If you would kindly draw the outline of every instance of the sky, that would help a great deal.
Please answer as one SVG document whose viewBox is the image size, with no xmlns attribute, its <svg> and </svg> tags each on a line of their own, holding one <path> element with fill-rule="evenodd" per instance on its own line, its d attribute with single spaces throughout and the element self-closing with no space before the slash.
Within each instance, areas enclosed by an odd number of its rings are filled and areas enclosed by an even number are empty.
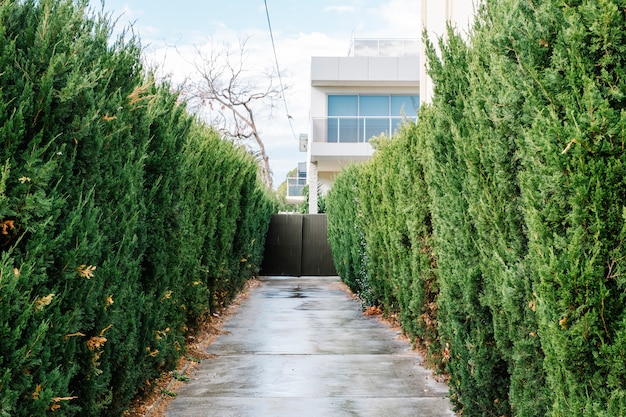
<svg viewBox="0 0 626 417">
<path fill-rule="evenodd" d="M 276 68 L 265 5 L 267 4 L 283 86 L 285 100 L 270 115 L 262 112 L 255 118 L 269 157 L 275 188 L 284 181 L 288 172 L 306 159 L 306 153 L 299 152 L 297 136 L 309 132 L 310 64 L 312 56 L 348 56 L 352 38 L 420 38 L 420 0 L 176 0 L 104 0 L 104 8 L 116 21 L 116 32 L 130 26 L 139 35 L 147 63 L 158 68 L 157 73 L 175 83 L 198 76 L 190 64 L 199 49 L 205 51 L 223 44 L 237 47 L 239 39 L 248 38 L 246 67 L 255 72 L 269 71 Z"/>
</svg>

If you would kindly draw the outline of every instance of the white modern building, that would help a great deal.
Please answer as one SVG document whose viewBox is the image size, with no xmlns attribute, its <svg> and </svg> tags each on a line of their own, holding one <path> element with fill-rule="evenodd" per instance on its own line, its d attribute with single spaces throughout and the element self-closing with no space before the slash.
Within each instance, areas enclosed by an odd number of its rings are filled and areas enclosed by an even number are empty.
<svg viewBox="0 0 626 417">
<path fill-rule="evenodd" d="M 374 151 L 369 141 L 373 137 L 382 135 L 391 136 L 405 117 L 416 120 L 419 103 L 419 55 L 420 43 L 418 39 L 354 39 L 351 55 L 344 57 L 313 57 L 311 61 L 311 127 L 306 143 L 300 147 L 307 152 L 307 184 L 309 188 L 309 213 L 317 213 L 317 189 L 323 195 L 329 190 L 337 174 L 347 165 L 369 159 Z"/>
<path fill-rule="evenodd" d="M 289 178 L 287 200 L 290 204 L 303 202 L 302 189 L 305 181 L 309 189 L 309 213 L 317 213 L 318 208 L 317 189 L 323 196 L 327 193 L 341 169 L 350 164 L 365 161 L 371 157 L 374 151 L 369 141 L 373 137 L 382 135 L 391 136 L 405 117 L 416 120 L 420 103 L 430 102 L 432 97 L 432 81 L 428 78 L 424 61 L 424 46 L 419 37 L 425 27 L 432 40 L 445 35 L 446 22 L 450 21 L 462 31 L 468 27 L 474 8 L 474 0 L 422 0 L 422 26 L 416 25 L 416 39 L 354 39 L 350 55 L 343 57 L 311 57 L 311 77 L 310 130 L 308 135 L 300 135 L 300 150 L 307 153 L 306 176 L 300 164 L 297 177 Z"/>
</svg>

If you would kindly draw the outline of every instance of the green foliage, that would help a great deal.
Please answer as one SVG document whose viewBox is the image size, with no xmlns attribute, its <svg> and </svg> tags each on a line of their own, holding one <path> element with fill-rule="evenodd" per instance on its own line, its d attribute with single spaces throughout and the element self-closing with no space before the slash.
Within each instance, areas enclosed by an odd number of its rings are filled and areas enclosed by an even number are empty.
<svg viewBox="0 0 626 417">
<path fill-rule="evenodd" d="M 441 60 L 437 56 L 433 47 L 429 46 L 430 73 L 436 84 L 432 107 L 422 108 L 419 125 L 421 158 L 424 162 L 424 171 L 432 204 L 431 208 L 435 251 L 437 261 L 440 293 L 438 302 L 442 341 L 450 349 L 447 369 L 450 374 L 449 384 L 453 400 L 465 415 L 506 415 L 508 411 L 507 393 L 509 380 L 507 367 L 495 340 L 492 313 L 484 298 L 489 284 L 480 263 L 480 250 L 476 237 L 476 227 L 471 218 L 468 199 L 472 196 L 470 175 L 466 154 L 472 146 L 466 142 L 472 122 L 463 115 L 467 110 L 466 96 L 469 92 L 467 47 L 460 37 L 449 31 L 449 43 L 441 43 Z"/>
<path fill-rule="evenodd" d="M 322 194 L 321 189 L 321 184 L 318 184 L 317 191 L 317 213 L 321 214 L 326 213 L 327 208 L 326 205 L 326 197 Z M 298 209 L 301 214 L 305 214 L 309 213 L 309 206 L 310 188 L 308 184 L 303 187 L 303 193 L 305 196 L 305 200 L 299 205 Z"/>
<path fill-rule="evenodd" d="M 386 314 L 396 316 L 407 333 L 417 342 L 430 348 L 429 360 L 436 364 L 442 361 L 437 346 L 437 308 L 434 301 L 438 290 L 433 273 L 429 205 L 421 166 L 415 158 L 416 124 L 407 124 L 393 140 L 381 138 L 378 148 L 372 159 L 366 163 L 349 167 L 340 174 L 328 195 L 328 233 L 336 268 L 346 284 L 359 295 L 366 305 L 382 306 Z"/>
<path fill-rule="evenodd" d="M 537 110 L 520 143 L 520 155 L 525 169 L 520 178 L 529 238 L 529 263 L 536 275 L 537 310 L 548 385 L 552 394 L 550 414 L 554 416 L 576 415 L 593 416 L 623 415 L 626 410 L 624 382 L 626 376 L 621 358 L 625 351 L 624 326 L 626 314 L 622 273 L 626 224 L 623 201 L 626 194 L 624 159 L 624 133 L 625 123 L 624 78 L 626 38 L 622 30 L 616 29 L 625 25 L 624 4 L 619 1 L 586 2 L 563 8 L 557 3 L 547 2 L 540 14 L 541 21 L 559 29 L 545 36 L 543 65 L 523 70 L 532 90 L 530 97 Z M 534 53 L 533 49 L 522 44 L 518 48 L 525 54 Z"/>
<path fill-rule="evenodd" d="M 0 416 L 78 415 L 83 416 L 120 415 L 146 381 L 173 367 L 184 351 L 184 334 L 215 306 L 227 302 L 260 265 L 265 234 L 274 205 L 256 178 L 256 165 L 250 155 L 219 138 L 212 130 L 194 121 L 167 84 L 158 85 L 142 66 L 138 39 L 110 41 L 111 26 L 106 17 L 92 17 L 85 1 L 46 1 L 1 2 L 0 12 L 0 236 Z"/>
<path fill-rule="evenodd" d="M 368 306 L 374 304 L 370 290 L 367 274 L 367 261 L 364 218 L 359 195 L 359 180 L 363 165 L 352 165 L 345 168 L 337 178 L 327 197 L 327 230 L 329 243 L 332 249 L 333 260 L 337 271 L 344 282 L 349 286 L 351 290 L 359 295 Z"/>
<path fill-rule="evenodd" d="M 229 142 L 221 139 L 217 132 L 200 125 L 195 125 L 184 148 L 185 164 L 182 181 L 185 185 L 182 198 L 185 203 L 182 211 L 184 228 L 183 240 L 189 242 L 181 259 L 188 286 L 185 292 L 187 313 L 190 324 L 199 322 L 208 311 L 206 307 L 207 299 L 211 308 L 216 308 L 229 301 L 243 285 L 246 279 L 258 272 L 262 259 L 264 239 L 269 223 L 269 218 L 276 208 L 275 200 L 265 191 L 257 177 L 255 161 L 243 148 L 235 147 Z M 201 206 L 194 203 L 202 200 Z"/>
<path fill-rule="evenodd" d="M 382 305 L 388 313 L 397 312 L 405 328 L 420 336 L 419 315 L 429 288 L 437 289 L 438 342 L 431 345 L 443 348 L 453 402 L 464 416 L 616 416 L 626 414 L 624 357 L 626 345 L 623 268 L 626 225 L 624 149 L 626 44 L 624 2 L 616 0 L 566 2 L 558 1 L 486 0 L 466 41 L 450 29 L 437 48 L 427 41 L 429 72 L 435 83 L 433 104 L 422 107 L 418 126 L 407 136 L 413 138 L 406 146 L 382 142 L 371 162 L 342 172 L 331 192 L 328 200 L 329 232 L 337 267 L 344 280 L 370 303 Z M 407 269 L 406 255 L 398 241 L 415 243 L 422 235 L 434 255 L 427 269 L 427 257 L 415 258 L 420 268 Z M 414 179 L 416 189 L 403 189 L 404 178 Z M 406 170 L 406 156 L 412 155 L 414 168 Z M 409 200 L 402 196 L 427 194 L 427 198 Z M 416 223 L 405 223 L 403 213 L 413 210 L 408 217 Z M 420 277 L 426 274 L 436 274 L 435 281 Z"/>
</svg>

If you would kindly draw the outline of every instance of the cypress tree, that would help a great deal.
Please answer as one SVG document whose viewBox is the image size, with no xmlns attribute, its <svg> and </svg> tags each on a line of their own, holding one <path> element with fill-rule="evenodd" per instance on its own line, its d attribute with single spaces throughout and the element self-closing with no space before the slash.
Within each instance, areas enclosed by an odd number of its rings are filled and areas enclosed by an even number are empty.
<svg viewBox="0 0 626 417">
<path fill-rule="evenodd" d="M 373 304 L 369 283 L 367 277 L 367 256 L 366 252 L 367 246 L 364 229 L 364 217 L 362 213 L 361 200 L 359 192 L 360 173 L 363 169 L 363 165 L 350 165 L 343 170 L 336 180 L 327 196 L 327 207 L 328 235 L 329 243 L 332 249 L 333 259 L 336 269 L 342 280 L 354 292 L 368 305 Z"/>
<path fill-rule="evenodd" d="M 529 93 L 533 100 L 532 123 L 520 143 L 522 159 L 525 169 L 521 181 L 529 239 L 529 261 L 538 279 L 536 288 L 541 344 L 546 357 L 545 367 L 549 389 L 553 393 L 550 415 L 604 416 L 625 414 L 626 406 L 623 383 L 626 377 L 623 364 L 625 315 L 622 271 L 625 225 L 623 203 L 626 190 L 624 180 L 624 54 L 626 42 L 622 28 L 625 22 L 623 1 L 575 2 L 566 6 L 554 1 L 545 1 L 541 17 L 559 29 L 553 36 L 539 39 L 548 58 L 539 66 L 524 66 L 519 70 L 531 81 Z"/>
<path fill-rule="evenodd" d="M 328 204 L 329 239 L 337 269 L 345 282 L 359 295 L 365 305 L 380 307 L 386 315 L 396 317 L 404 330 L 416 344 L 420 344 L 429 348 L 428 360 L 437 366 L 442 358 L 438 355 L 437 312 L 435 298 L 438 290 L 433 271 L 432 248 L 430 242 L 430 224 L 428 199 L 421 166 L 415 156 L 416 124 L 405 124 L 392 139 L 381 137 L 375 139 L 376 152 L 370 161 L 356 166 L 349 167 L 340 173 L 327 198 Z"/>
<path fill-rule="evenodd" d="M 181 249 L 181 231 L 180 200 L 182 189 L 181 177 L 182 149 L 192 119 L 188 116 L 184 105 L 178 102 L 178 95 L 170 92 L 170 86 L 166 83 L 158 87 L 154 79 L 150 78 L 145 86 L 147 94 L 139 101 L 133 104 L 143 106 L 146 113 L 144 117 L 149 128 L 149 141 L 144 165 L 145 171 L 146 229 L 142 263 L 142 270 L 140 279 L 141 291 L 145 294 L 146 302 L 141 313 L 140 344 L 143 353 L 148 349 L 159 351 L 158 356 L 143 355 L 141 374 L 155 376 L 174 365 L 184 346 L 184 329 L 182 325 L 173 325 L 185 323 L 185 313 L 179 306 L 182 298 L 183 286 L 179 278 L 181 274 L 179 260 Z"/>
<path fill-rule="evenodd" d="M 467 165 L 468 182 L 467 201 L 472 223 L 476 231 L 475 239 L 480 255 L 480 266 L 485 282 L 484 303 L 490 308 L 493 320 L 495 347 L 507 362 L 510 384 L 507 400 L 510 404 L 512 414 L 518 416 L 545 416 L 549 400 L 543 368 L 543 354 L 539 340 L 534 287 L 536 281 L 526 260 L 528 249 L 518 175 L 521 170 L 518 143 L 529 120 L 523 113 L 529 104 L 525 92 L 526 77 L 521 74 L 516 75 L 520 57 L 520 42 L 526 42 L 529 51 L 534 49 L 535 54 L 523 53 L 524 65 L 541 65 L 543 48 L 534 38 L 544 38 L 552 29 L 549 23 L 537 18 L 539 5 L 534 9 L 524 1 L 487 1 L 480 13 L 470 37 L 471 46 L 468 57 L 469 88 L 464 118 L 471 121 L 465 140 L 463 155 Z"/>
<path fill-rule="evenodd" d="M 441 367 L 441 347 L 439 341 L 436 298 L 439 292 L 434 271 L 436 264 L 433 253 L 430 211 L 430 203 L 422 165 L 418 158 L 417 145 L 418 141 L 417 124 L 407 121 L 392 139 L 394 157 L 388 162 L 398 167 L 397 172 L 389 185 L 395 189 L 395 237 L 392 241 L 395 247 L 395 252 L 392 259 L 396 262 L 395 271 L 392 277 L 398 278 L 395 286 L 399 288 L 398 296 L 399 304 L 399 320 L 406 332 L 426 347 L 429 355 L 426 359 L 435 367 Z"/>
<path fill-rule="evenodd" d="M 470 192 L 468 170 L 465 154 L 471 122 L 463 116 L 468 105 L 466 98 L 469 93 L 468 66 L 468 49 L 461 37 L 449 29 L 446 42 L 440 42 L 441 59 L 432 45 L 428 43 L 429 72 L 435 84 L 433 104 L 422 108 L 418 125 L 419 149 L 431 203 L 433 238 L 440 294 L 438 298 L 438 314 L 441 324 L 441 345 L 449 350 L 447 361 L 452 399 L 463 413 L 470 416 L 487 415 L 499 416 L 508 414 L 510 409 L 508 401 L 509 373 L 506 362 L 497 348 L 492 312 L 484 298 L 488 284 L 480 265 L 480 250 L 475 239 L 476 229 L 470 216 L 468 198 Z"/>
<path fill-rule="evenodd" d="M 222 276 L 225 288 L 241 286 L 239 269 L 242 254 L 229 253 L 243 228 L 231 226 L 252 222 L 246 240 L 258 242 L 251 251 L 259 264 L 272 206 L 266 194 L 251 186 L 246 194 L 255 199 L 243 216 L 241 184 L 233 188 L 218 183 L 218 169 L 244 174 L 245 180 L 250 180 L 250 160 L 230 144 L 213 137 L 198 160 L 188 147 L 214 135 L 205 127 L 189 130 L 193 121 L 167 85 L 158 86 L 141 65 L 139 40 L 125 35 L 110 43 L 111 26 L 107 16 L 94 17 L 86 1 L 6 1 L 0 4 L 0 244 L 0 415 L 23 416 L 55 415 L 80 416 L 120 415 L 145 382 L 172 367 L 182 352 L 183 335 L 209 307 L 209 282 L 198 280 L 202 264 L 217 265 L 215 245 L 195 240 L 208 226 L 212 237 L 229 234 L 219 261 L 232 273 Z M 221 231 L 211 205 L 216 196 L 232 204 L 234 216 Z M 186 193 L 187 179 L 192 190 L 205 189 L 207 193 Z M 229 167 L 216 163 L 227 156 Z"/>
<path fill-rule="evenodd" d="M 327 194 L 327 226 L 329 243 L 332 249 L 333 262 L 338 273 L 342 280 L 351 290 L 364 299 L 365 288 L 360 283 L 358 271 L 358 266 L 362 257 L 358 255 L 364 246 L 364 238 L 359 226 L 357 213 L 360 208 L 358 203 L 357 192 L 355 184 L 358 178 L 353 171 L 359 166 L 353 165 L 344 168 Z"/>
</svg>

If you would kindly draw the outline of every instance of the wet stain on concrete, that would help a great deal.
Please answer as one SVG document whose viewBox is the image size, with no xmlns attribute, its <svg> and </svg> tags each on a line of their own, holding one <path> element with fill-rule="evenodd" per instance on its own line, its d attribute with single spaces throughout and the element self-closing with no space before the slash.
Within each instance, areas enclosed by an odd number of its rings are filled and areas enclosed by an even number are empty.
<svg viewBox="0 0 626 417">
<path fill-rule="evenodd" d="M 345 292 L 337 289 L 338 277 L 317 277 L 297 278 L 273 277 L 264 280 L 263 285 L 253 290 L 246 301 L 224 325 L 224 332 L 206 351 L 215 357 L 203 362 L 166 411 L 166 417 L 217 417 L 228 416 L 251 417 L 339 417 L 350 416 L 373 417 L 453 417 L 445 385 L 434 380 L 430 371 L 421 367 L 422 358 L 412 350 L 408 342 L 400 339 L 398 331 L 371 317 L 364 316 L 358 303 Z"/>
</svg>

